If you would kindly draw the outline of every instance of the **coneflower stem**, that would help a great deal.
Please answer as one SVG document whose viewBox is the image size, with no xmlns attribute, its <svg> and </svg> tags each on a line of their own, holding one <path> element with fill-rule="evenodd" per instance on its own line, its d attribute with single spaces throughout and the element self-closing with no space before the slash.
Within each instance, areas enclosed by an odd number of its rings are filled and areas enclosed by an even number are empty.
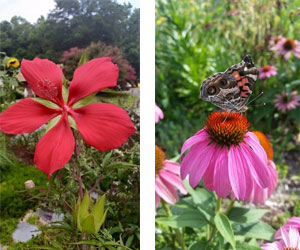
<svg viewBox="0 0 300 250">
<path fill-rule="evenodd" d="M 182 250 L 187 250 L 187 246 L 186 248 L 184 238 L 180 230 L 176 228 L 174 230 L 176 234 L 178 243 L 180 244 Z M 172 213 L 168 205 L 165 201 L 161 200 L 162 205 L 167 216 L 170 217 L 172 216 Z"/>
<path fill-rule="evenodd" d="M 228 215 L 234 205 L 235 201 L 235 199 L 231 200 L 225 212 L 225 215 Z"/>
</svg>

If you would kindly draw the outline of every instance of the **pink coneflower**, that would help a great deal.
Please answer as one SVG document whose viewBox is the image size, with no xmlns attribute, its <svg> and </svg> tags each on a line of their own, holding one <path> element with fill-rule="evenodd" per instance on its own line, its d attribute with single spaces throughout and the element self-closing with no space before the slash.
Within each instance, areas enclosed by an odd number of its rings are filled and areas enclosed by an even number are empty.
<svg viewBox="0 0 300 250">
<path fill-rule="evenodd" d="M 260 144 L 256 136 L 247 130 L 250 125 L 245 116 L 239 113 L 230 113 L 226 111 L 224 112 L 213 112 L 207 119 L 205 127 L 184 143 L 181 152 L 181 157 L 186 150 L 190 148 L 190 150 L 185 156 L 182 161 L 181 168 L 181 176 L 183 180 L 189 173 L 189 182 L 192 187 L 196 187 L 203 177 L 205 187 L 209 190 L 213 190 L 220 198 L 224 198 L 228 196 L 232 190 L 233 196 L 240 200 L 248 199 L 249 195 L 252 191 L 253 183 L 255 183 L 262 188 L 266 188 L 270 186 L 271 175 L 267 163 L 268 161 L 266 153 Z"/>
<path fill-rule="evenodd" d="M 160 122 L 158 121 L 164 118 L 164 115 L 162 111 L 157 105 L 156 103 L 155 105 L 155 123 L 156 123 Z"/>
<path fill-rule="evenodd" d="M 282 240 L 273 242 L 274 243 L 267 243 L 262 246 L 262 250 L 299 250 L 300 248 L 300 238 L 298 230 L 294 228 L 290 227 L 289 230 L 287 230 L 283 227 L 281 227 L 280 230 L 282 236 Z"/>
<path fill-rule="evenodd" d="M 293 53 L 295 57 L 300 58 L 300 43 L 296 40 L 294 40 L 290 38 L 283 38 L 270 49 L 278 52 L 275 55 L 275 56 L 284 55 L 284 57 L 287 61 L 290 57 Z"/>
<path fill-rule="evenodd" d="M 293 217 L 289 219 L 284 226 L 280 227 L 283 228 L 288 231 L 290 228 L 291 227 L 299 231 L 300 231 L 300 218 L 298 217 Z M 280 228 L 275 234 L 275 239 L 279 239 L 282 238 L 281 232 Z"/>
<path fill-rule="evenodd" d="M 258 139 L 260 144 L 264 149 L 266 153 L 268 158 L 268 162 L 267 167 L 269 169 L 270 175 L 270 186 L 267 188 L 262 188 L 255 182 L 253 182 L 253 187 L 252 192 L 248 194 L 250 195 L 244 199 L 248 202 L 252 202 L 256 204 L 265 204 L 266 199 L 268 199 L 276 188 L 278 179 L 278 174 L 276 170 L 276 166 L 273 161 L 273 150 L 271 145 L 268 139 L 262 132 L 258 131 L 254 131 L 251 133 L 254 133 Z"/>
<path fill-rule="evenodd" d="M 288 110 L 295 109 L 298 105 L 299 107 L 300 96 L 298 95 L 297 95 L 296 91 L 291 92 L 290 94 L 286 92 L 283 91 L 281 94 L 276 95 L 275 103 L 275 107 L 279 110 L 283 112 L 287 111 Z"/>
<path fill-rule="evenodd" d="M 276 68 L 270 65 L 266 65 L 264 66 L 259 68 L 259 78 L 261 79 L 270 78 L 272 76 L 277 74 Z"/>
<path fill-rule="evenodd" d="M 271 48 L 271 50 L 273 46 L 277 44 L 277 43 L 283 39 L 283 36 L 279 35 L 280 36 L 272 36 L 270 39 L 269 44 Z"/>
<path fill-rule="evenodd" d="M 157 146 L 155 146 L 155 207 L 157 208 L 160 202 L 161 198 L 168 203 L 175 204 L 178 200 L 178 196 L 175 189 L 176 188 L 183 194 L 187 194 L 187 191 L 180 177 L 180 165 L 179 163 L 168 160 L 165 159 L 165 155 L 163 151 Z"/>
</svg>

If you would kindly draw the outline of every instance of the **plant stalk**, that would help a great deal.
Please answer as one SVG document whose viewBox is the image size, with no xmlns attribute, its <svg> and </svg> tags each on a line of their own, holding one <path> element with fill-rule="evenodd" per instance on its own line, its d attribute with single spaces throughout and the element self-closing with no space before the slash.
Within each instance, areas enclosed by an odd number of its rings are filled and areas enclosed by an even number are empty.
<svg viewBox="0 0 300 250">
<path fill-rule="evenodd" d="M 174 230 L 177 237 L 177 240 L 179 244 L 180 245 L 182 250 L 187 250 L 187 248 L 185 244 L 184 238 L 180 230 L 176 228 Z M 163 200 L 161 200 L 162 205 L 167 216 L 170 217 L 172 216 L 172 213 L 167 203 Z"/>
</svg>

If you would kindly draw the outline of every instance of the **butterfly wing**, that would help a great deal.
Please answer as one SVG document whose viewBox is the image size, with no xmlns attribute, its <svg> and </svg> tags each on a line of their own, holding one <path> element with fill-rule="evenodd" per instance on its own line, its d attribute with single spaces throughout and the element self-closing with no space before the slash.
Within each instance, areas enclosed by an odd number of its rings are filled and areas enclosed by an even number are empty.
<svg viewBox="0 0 300 250">
<path fill-rule="evenodd" d="M 203 81 L 200 92 L 201 98 L 212 103 L 217 106 L 225 110 L 232 111 L 241 111 L 249 99 L 257 79 L 258 73 L 257 69 L 255 68 L 251 57 L 247 54 L 239 64 L 236 64 L 230 67 L 224 72 L 216 73 Z"/>
</svg>

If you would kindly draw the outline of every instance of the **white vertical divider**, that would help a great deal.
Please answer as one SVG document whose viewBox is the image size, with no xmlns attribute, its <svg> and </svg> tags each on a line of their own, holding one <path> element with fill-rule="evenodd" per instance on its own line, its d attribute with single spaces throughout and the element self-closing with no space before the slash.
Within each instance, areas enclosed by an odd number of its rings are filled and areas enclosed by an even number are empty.
<svg viewBox="0 0 300 250">
<path fill-rule="evenodd" d="M 154 148 L 155 142 L 155 0 L 140 0 L 140 21 L 141 19 L 140 27 L 140 53 L 140 107 L 141 130 L 140 145 L 141 145 L 140 152 L 141 152 L 140 169 L 141 174 L 140 181 L 140 250 L 155 250 L 155 146 Z"/>
</svg>

